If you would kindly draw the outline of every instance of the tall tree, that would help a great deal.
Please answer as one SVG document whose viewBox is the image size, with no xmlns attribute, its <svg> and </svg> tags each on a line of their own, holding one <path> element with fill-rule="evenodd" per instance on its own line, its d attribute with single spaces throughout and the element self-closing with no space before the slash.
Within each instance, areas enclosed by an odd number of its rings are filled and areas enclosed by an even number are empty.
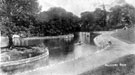
<svg viewBox="0 0 135 75">
<path fill-rule="evenodd" d="M 25 24 L 25 21 L 28 21 L 32 23 L 30 20 L 30 16 L 32 16 L 38 13 L 40 9 L 38 4 L 37 0 L 1 0 L 0 3 L 1 7 L 0 5 L 0 13 L 2 21 L 2 25 L 5 25 L 2 27 L 7 27 L 3 29 L 6 29 L 11 31 L 16 30 L 13 28 L 17 28 L 18 29 Z M 17 22 L 22 22 L 23 20 L 23 23 L 21 23 L 17 24 Z M 29 27 L 29 24 L 26 25 Z M 1 30 L 3 30 L 2 28 Z"/>
<path fill-rule="evenodd" d="M 71 13 L 72 12 L 67 12 L 65 9 L 57 7 L 52 7 L 54 8 L 51 8 L 47 11 L 41 12 L 38 16 L 39 23 L 40 22 L 42 23 L 39 25 L 45 28 L 41 31 L 44 31 L 45 34 L 43 35 L 49 35 L 49 34 L 53 35 L 57 35 L 66 34 L 77 31 L 79 25 L 78 24 L 79 18 Z"/>
<path fill-rule="evenodd" d="M 109 13 L 105 10 L 103 10 L 99 8 L 95 8 L 97 9 L 94 11 L 95 20 L 96 22 L 95 21 L 95 26 L 96 30 L 106 30 L 107 25 L 106 20 L 106 18 L 108 14 Z"/>
<path fill-rule="evenodd" d="M 81 24 L 81 30 L 84 31 L 89 31 L 93 30 L 93 28 L 95 21 L 94 13 L 92 12 L 84 12 L 82 13 L 81 14 L 81 20 L 82 24 L 81 22 L 82 26 Z"/>
<path fill-rule="evenodd" d="M 110 19 L 109 19 L 111 26 L 112 24 L 114 28 L 117 27 L 131 26 L 135 23 L 135 15 L 134 11 L 135 13 L 135 9 L 132 5 L 126 4 L 122 6 L 117 6 L 119 5 L 116 6 L 111 8 L 110 11 L 111 9 L 110 15 Z"/>
</svg>

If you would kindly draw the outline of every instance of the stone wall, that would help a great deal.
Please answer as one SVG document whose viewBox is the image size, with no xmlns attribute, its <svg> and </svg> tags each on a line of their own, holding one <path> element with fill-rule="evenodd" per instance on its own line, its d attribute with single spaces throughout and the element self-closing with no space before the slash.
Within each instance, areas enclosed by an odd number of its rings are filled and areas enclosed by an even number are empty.
<svg viewBox="0 0 135 75">
<path fill-rule="evenodd" d="M 95 45 L 101 49 L 105 48 L 108 44 L 108 41 L 110 41 L 108 37 L 108 40 L 106 37 L 105 39 L 103 35 L 100 35 L 96 37 L 95 36 L 94 41 Z"/>
<path fill-rule="evenodd" d="M 79 32 L 79 41 L 86 44 L 90 44 L 90 32 Z"/>
<path fill-rule="evenodd" d="M 32 46 L 37 45 L 41 43 L 46 39 L 55 39 L 62 38 L 66 41 L 70 41 L 73 37 L 74 39 L 74 35 L 72 34 L 68 34 L 70 35 L 63 35 L 57 36 L 53 36 L 39 37 L 32 37 L 26 38 L 14 39 L 13 44 L 14 42 L 14 46 Z M 89 32 L 79 32 L 78 34 L 80 35 L 76 38 L 80 38 L 77 40 L 87 44 L 93 43 L 93 39 L 95 36 L 96 34 L 96 36 L 100 34 L 93 33 L 95 34 L 90 35 L 92 34 Z M 1 46 L 5 47 L 8 46 L 8 38 L 4 38 L 1 43 L 4 44 Z"/>
<path fill-rule="evenodd" d="M 37 45 L 41 43 L 44 43 L 42 42 L 46 39 L 55 39 L 62 38 L 67 41 L 69 41 L 75 36 L 72 34 L 67 35 L 55 36 L 53 36 L 39 37 L 33 37 L 27 38 L 23 38 L 19 40 L 15 40 L 14 42 L 14 46 L 32 46 Z"/>
<path fill-rule="evenodd" d="M 2 62 L 0 64 L 0 68 L 1 68 L 3 72 L 10 73 L 21 72 L 30 70 L 46 65 L 48 65 L 48 61 L 49 53 L 47 48 L 46 47 L 46 52 L 38 56 L 32 57 L 31 58 L 23 59 L 16 61 Z"/>
</svg>

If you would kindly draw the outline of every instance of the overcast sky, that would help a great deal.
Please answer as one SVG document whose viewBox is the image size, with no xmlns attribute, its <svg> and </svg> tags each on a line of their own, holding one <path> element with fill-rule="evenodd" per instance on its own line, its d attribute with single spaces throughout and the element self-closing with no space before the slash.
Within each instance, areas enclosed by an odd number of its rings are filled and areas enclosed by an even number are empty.
<svg viewBox="0 0 135 75">
<path fill-rule="evenodd" d="M 78 16 L 80 16 L 80 13 L 86 11 L 91 11 L 95 10 L 96 7 L 100 7 L 102 3 L 103 4 L 104 2 L 105 6 L 106 4 L 108 8 L 109 7 L 113 5 L 126 2 L 133 5 L 135 4 L 135 0 L 38 0 L 39 3 L 42 7 L 42 11 L 46 11 L 47 10 L 51 7 L 61 7 L 68 11 L 72 12 L 73 13 Z"/>
</svg>

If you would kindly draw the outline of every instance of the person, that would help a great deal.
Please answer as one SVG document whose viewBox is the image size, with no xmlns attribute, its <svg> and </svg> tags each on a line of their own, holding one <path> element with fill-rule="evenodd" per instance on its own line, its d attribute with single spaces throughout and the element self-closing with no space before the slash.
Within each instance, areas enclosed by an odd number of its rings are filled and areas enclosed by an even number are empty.
<svg viewBox="0 0 135 75">
<path fill-rule="evenodd" d="M 129 28 L 126 26 L 122 29 L 127 30 Z"/>
<path fill-rule="evenodd" d="M 108 41 L 109 45 L 112 45 L 112 42 L 110 41 Z"/>
<path fill-rule="evenodd" d="M 12 48 L 13 46 L 13 42 L 12 35 L 10 34 L 6 35 L 8 36 L 9 42 L 8 48 Z"/>
<path fill-rule="evenodd" d="M 21 33 L 20 36 L 20 41 L 21 45 L 20 43 L 21 46 L 25 46 L 25 42 L 23 38 L 25 37 L 23 33 Z"/>
</svg>

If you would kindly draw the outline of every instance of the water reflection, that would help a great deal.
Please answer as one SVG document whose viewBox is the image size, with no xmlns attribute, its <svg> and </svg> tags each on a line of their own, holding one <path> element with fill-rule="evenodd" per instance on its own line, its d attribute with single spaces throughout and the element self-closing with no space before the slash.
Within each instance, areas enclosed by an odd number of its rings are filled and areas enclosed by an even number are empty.
<svg viewBox="0 0 135 75">
<path fill-rule="evenodd" d="M 91 54 L 95 52 L 96 52 L 97 49 L 96 46 L 90 44 L 90 33 L 77 33 L 77 34 L 74 38 L 70 38 L 70 40 L 66 40 L 63 38 L 48 39 L 44 40 L 44 44 L 48 47 L 49 51 L 49 63 L 51 64 L 55 64 L 59 62 L 68 60 L 81 57 L 86 55 Z M 81 44 L 75 44 L 79 41 L 84 42 Z"/>
<path fill-rule="evenodd" d="M 54 39 L 48 39 L 44 40 L 44 44 L 48 47 L 49 51 L 49 58 L 50 64 L 55 63 L 66 60 L 67 56 L 73 52 L 74 48 L 74 38 L 73 38 L 69 41 L 68 41 L 63 38 L 58 38 Z"/>
</svg>

